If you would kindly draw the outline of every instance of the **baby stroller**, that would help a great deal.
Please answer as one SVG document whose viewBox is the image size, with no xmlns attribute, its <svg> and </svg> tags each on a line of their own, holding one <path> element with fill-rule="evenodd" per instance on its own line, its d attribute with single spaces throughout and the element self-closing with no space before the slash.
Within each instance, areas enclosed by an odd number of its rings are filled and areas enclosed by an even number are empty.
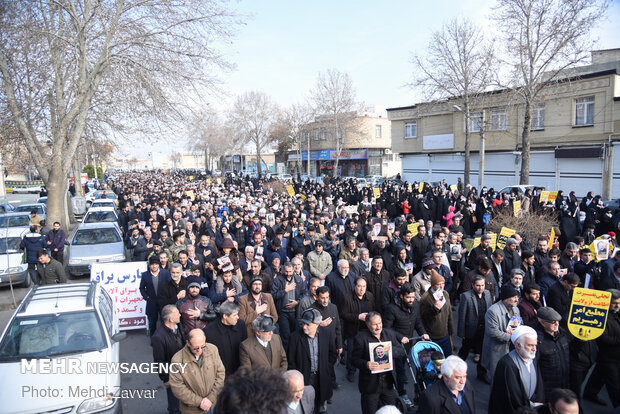
<svg viewBox="0 0 620 414">
<path fill-rule="evenodd" d="M 431 341 L 420 341 L 415 344 L 411 350 L 411 356 L 416 369 L 416 374 L 414 375 L 417 399 L 421 394 L 425 390 L 436 381 L 437 381 L 439 372 L 435 368 L 432 363 L 431 354 L 435 352 L 443 353 L 442 348 L 437 344 Z"/>
<path fill-rule="evenodd" d="M 432 373 L 427 371 L 427 366 L 432 366 L 431 355 L 435 350 L 443 354 L 441 347 L 436 343 L 429 341 L 421 341 L 421 337 L 408 338 L 413 342 L 418 340 L 407 354 L 406 361 L 412 375 L 415 394 L 413 401 L 417 406 L 421 393 L 435 381 L 433 380 L 429 381 L 433 377 Z M 408 412 L 407 405 L 399 398 L 397 401 L 397 407 L 404 413 Z M 434 378 L 437 378 L 437 373 L 435 372 Z M 411 361 L 413 359 L 413 365 Z"/>
</svg>

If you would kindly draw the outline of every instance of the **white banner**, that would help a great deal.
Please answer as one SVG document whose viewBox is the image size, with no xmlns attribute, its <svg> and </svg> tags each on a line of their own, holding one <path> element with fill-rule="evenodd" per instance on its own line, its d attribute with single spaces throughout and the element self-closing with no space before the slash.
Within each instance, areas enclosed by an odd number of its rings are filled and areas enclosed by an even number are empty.
<svg viewBox="0 0 620 414">
<path fill-rule="evenodd" d="M 147 262 L 123 262 L 121 263 L 94 263 L 91 267 L 91 281 L 96 281 L 102 285 L 112 298 L 115 304 L 118 317 L 120 330 L 140 329 L 147 328 L 146 304 L 141 295 L 139 289 L 141 278 L 141 274 L 147 270 Z"/>
</svg>

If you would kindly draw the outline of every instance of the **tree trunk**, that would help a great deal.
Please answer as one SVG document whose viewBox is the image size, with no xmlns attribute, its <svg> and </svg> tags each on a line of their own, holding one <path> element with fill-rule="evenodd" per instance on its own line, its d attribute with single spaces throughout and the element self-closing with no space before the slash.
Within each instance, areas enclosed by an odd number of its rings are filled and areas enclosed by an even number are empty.
<svg viewBox="0 0 620 414">
<path fill-rule="evenodd" d="M 464 182 L 464 186 L 470 185 L 470 174 L 471 170 L 470 163 L 470 142 L 469 119 L 469 114 L 470 114 L 468 105 L 466 102 L 465 107 L 465 140 L 464 147 L 465 151 L 464 172 L 464 176 L 463 180 Z"/>
<path fill-rule="evenodd" d="M 258 142 L 257 140 L 256 147 L 256 153 L 257 157 L 256 161 L 257 165 L 257 173 L 260 174 L 261 172 L 261 162 L 260 151 L 260 147 Z"/>
<path fill-rule="evenodd" d="M 522 134 L 522 155 L 520 175 L 520 184 L 525 185 L 529 184 L 530 162 L 530 146 L 531 124 L 531 105 L 530 100 L 526 98 L 525 103 L 525 112 L 523 129 Z"/>
<path fill-rule="evenodd" d="M 56 169 L 52 169 L 48 179 L 45 183 L 48 191 L 47 212 L 46 222 L 52 224 L 57 221 L 60 222 L 62 227 L 67 231 L 69 228 L 70 221 L 66 204 L 65 206 L 67 186 L 65 175 L 59 173 Z M 79 180 L 78 178 L 76 185 L 79 185 Z"/>
</svg>

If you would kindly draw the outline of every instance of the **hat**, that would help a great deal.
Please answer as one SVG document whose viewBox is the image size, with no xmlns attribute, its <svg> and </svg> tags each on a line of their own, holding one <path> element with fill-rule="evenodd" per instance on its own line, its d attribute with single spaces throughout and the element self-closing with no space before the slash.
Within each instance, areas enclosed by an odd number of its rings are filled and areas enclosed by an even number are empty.
<svg viewBox="0 0 620 414">
<path fill-rule="evenodd" d="M 562 319 L 560 314 L 552 308 L 550 307 L 540 307 L 537 311 L 537 313 L 538 319 L 546 321 L 559 321 Z"/>
<path fill-rule="evenodd" d="M 516 296 L 519 296 L 519 293 L 511 284 L 507 283 L 501 287 L 500 294 L 500 300 L 502 300 Z"/>
<path fill-rule="evenodd" d="M 536 331 L 532 328 L 526 325 L 521 325 L 515 329 L 511 335 L 511 342 L 514 344 L 521 336 L 526 335 L 537 337 L 537 335 Z"/>
<path fill-rule="evenodd" d="M 322 317 L 319 311 L 315 309 L 307 309 L 302 315 L 300 321 L 305 324 L 318 324 L 322 322 Z"/>
<path fill-rule="evenodd" d="M 201 285 L 197 282 L 193 282 L 189 284 L 187 288 L 189 291 L 189 288 L 194 287 L 196 287 L 200 289 L 201 287 Z"/>
<path fill-rule="evenodd" d="M 224 238 L 221 245 L 222 249 L 226 248 L 233 249 L 234 249 L 234 244 L 232 239 L 228 238 Z"/>
<path fill-rule="evenodd" d="M 274 324 L 274 320 L 272 316 L 268 315 L 260 315 L 252 321 L 252 327 L 254 331 L 261 332 L 270 332 L 275 330 L 276 328 Z"/>
<path fill-rule="evenodd" d="M 428 267 L 432 267 L 436 265 L 435 264 L 432 258 L 428 257 L 426 258 L 424 258 L 422 262 L 422 267 L 424 268 Z"/>
<path fill-rule="evenodd" d="M 492 238 L 487 234 L 485 234 L 481 236 L 481 241 L 484 241 L 489 240 Z"/>
<path fill-rule="evenodd" d="M 445 278 L 438 273 L 435 269 L 432 269 L 431 271 L 431 275 L 430 280 L 431 286 L 437 285 L 439 283 L 445 282 Z"/>
<path fill-rule="evenodd" d="M 316 240 L 315 242 L 315 246 L 318 246 L 319 245 L 324 247 L 324 242 L 321 240 Z"/>
<path fill-rule="evenodd" d="M 153 240 L 153 245 L 162 246 L 162 242 L 159 240 L 155 240 L 154 242 Z"/>
<path fill-rule="evenodd" d="M 252 278 L 250 280 L 250 286 L 256 281 L 260 281 L 262 284 L 263 280 L 262 277 L 259 275 L 254 275 L 256 276 L 252 276 Z"/>
<path fill-rule="evenodd" d="M 307 230 L 308 231 L 316 231 L 316 229 L 314 225 L 308 225 Z"/>
<path fill-rule="evenodd" d="M 149 265 L 154 264 L 156 264 L 161 265 L 161 264 L 160 260 L 158 256 L 154 255 L 149 258 Z"/>
</svg>

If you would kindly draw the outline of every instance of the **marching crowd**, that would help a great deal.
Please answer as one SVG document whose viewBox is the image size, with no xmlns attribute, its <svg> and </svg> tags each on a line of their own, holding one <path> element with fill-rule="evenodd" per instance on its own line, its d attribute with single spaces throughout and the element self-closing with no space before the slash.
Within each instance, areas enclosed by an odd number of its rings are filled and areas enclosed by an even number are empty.
<svg viewBox="0 0 620 414">
<path fill-rule="evenodd" d="M 160 375 L 168 393 L 169 413 L 250 412 L 251 407 L 267 407 L 255 412 L 309 413 L 327 412 L 334 390 L 340 388 L 334 365 L 346 366 L 346 381 L 358 381 L 362 413 L 374 413 L 400 401 L 411 409 L 413 397 L 419 400 L 419 413 L 477 413 L 474 390 L 467 380 L 467 359 L 471 357 L 477 368 L 477 377 L 491 386 L 489 413 L 577 412 L 582 397 L 603 405 L 598 393 L 605 385 L 614 407 L 620 406 L 620 249 L 615 250 L 620 212 L 604 207 L 600 197 L 590 193 L 580 200 L 571 192 L 567 197 L 560 191 L 552 203 L 541 202 L 540 192 L 498 194 L 492 189 L 447 184 L 409 183 L 387 179 L 380 188 L 358 187 L 354 181 L 326 178 L 323 183 L 294 181 L 286 191 L 281 183 L 229 176 L 219 179 L 180 172 L 149 171 L 118 174 L 106 185 L 118 195 L 119 223 L 133 260 L 149 262 L 139 287 L 146 305 L 155 362 L 187 362 L 189 368 L 182 374 Z M 604 333 L 595 341 L 586 341 L 572 336 L 566 328 L 573 290 L 577 286 L 611 291 L 612 300 Z M 505 209 L 510 211 L 518 200 L 524 214 L 557 214 L 559 235 L 550 246 L 548 233 L 529 240 L 516 233 L 505 241 L 505 247 L 495 249 L 486 227 Z M 433 357 L 437 375 L 421 396 L 407 396 L 406 353 L 411 349 L 414 337 L 435 342 L 443 351 Z M 612 252 L 607 260 L 596 261 L 589 246 L 596 238 L 608 240 Z M 391 364 L 385 369 L 384 343 L 390 343 Z M 476 234 L 481 242 L 468 250 L 465 241 Z M 597 363 L 587 383 L 583 383 L 593 364 Z"/>
</svg>

